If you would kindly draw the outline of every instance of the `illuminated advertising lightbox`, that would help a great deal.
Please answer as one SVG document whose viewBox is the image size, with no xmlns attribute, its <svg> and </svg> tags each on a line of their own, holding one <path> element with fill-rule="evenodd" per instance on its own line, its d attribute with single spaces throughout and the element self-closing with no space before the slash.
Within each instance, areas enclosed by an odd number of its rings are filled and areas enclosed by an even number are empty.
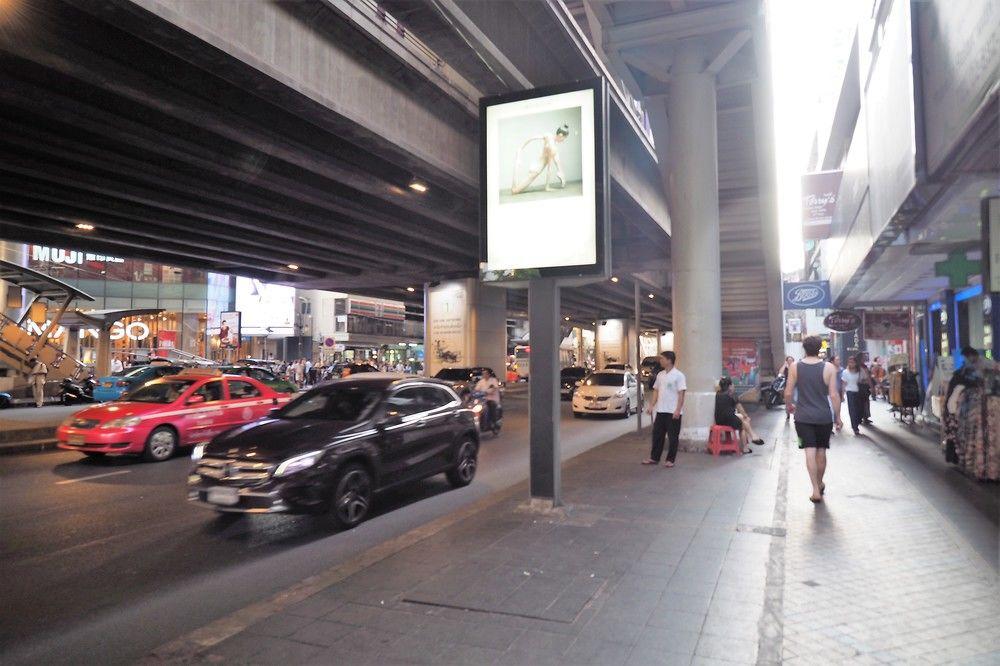
<svg viewBox="0 0 1000 666">
<path fill-rule="evenodd" d="M 294 334 L 295 288 L 286 286 L 266 283 L 256 279 L 238 277 L 236 281 L 236 309 L 241 313 L 242 333 L 246 335 L 264 335 L 289 336 Z"/>
<path fill-rule="evenodd" d="M 604 276 L 607 272 L 607 159 L 606 90 L 602 79 L 484 98 L 480 103 L 481 155 L 480 246 L 482 278 L 487 281 L 521 281 L 534 277 Z"/>
<path fill-rule="evenodd" d="M 237 311 L 230 311 L 228 312 L 222 312 L 220 316 L 220 325 L 218 331 L 219 349 L 239 349 L 241 341 L 241 312 Z"/>
</svg>

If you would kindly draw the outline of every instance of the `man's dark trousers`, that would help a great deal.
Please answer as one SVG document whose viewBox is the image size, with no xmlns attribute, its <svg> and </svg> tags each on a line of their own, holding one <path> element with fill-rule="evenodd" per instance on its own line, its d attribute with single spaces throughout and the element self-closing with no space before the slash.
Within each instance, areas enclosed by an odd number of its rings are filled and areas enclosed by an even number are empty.
<svg viewBox="0 0 1000 666">
<path fill-rule="evenodd" d="M 652 448 L 650 458 L 656 462 L 660 461 L 664 448 L 665 438 L 669 437 L 669 447 L 666 460 L 673 463 L 676 457 L 679 441 L 679 437 L 681 426 L 681 418 L 674 419 L 672 413 L 657 412 L 652 427 Z"/>
</svg>

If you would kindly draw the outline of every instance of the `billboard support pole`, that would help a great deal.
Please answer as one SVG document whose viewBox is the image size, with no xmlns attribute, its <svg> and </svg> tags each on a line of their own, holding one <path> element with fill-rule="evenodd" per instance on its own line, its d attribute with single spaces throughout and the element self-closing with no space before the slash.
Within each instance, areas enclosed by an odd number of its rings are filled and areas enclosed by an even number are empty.
<svg viewBox="0 0 1000 666">
<path fill-rule="evenodd" d="M 530 280 L 528 290 L 531 352 L 531 376 L 529 385 L 530 463 L 530 490 L 531 504 L 541 509 L 552 509 L 561 506 L 561 461 L 559 441 L 560 401 L 559 383 L 560 306 L 559 287 L 556 278 L 536 278 Z"/>
</svg>

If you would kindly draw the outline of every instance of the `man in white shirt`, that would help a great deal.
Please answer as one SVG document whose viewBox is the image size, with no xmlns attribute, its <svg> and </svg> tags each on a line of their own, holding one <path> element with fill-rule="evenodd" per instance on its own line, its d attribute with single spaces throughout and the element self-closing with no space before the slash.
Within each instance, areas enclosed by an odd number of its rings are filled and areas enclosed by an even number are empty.
<svg viewBox="0 0 1000 666">
<path fill-rule="evenodd" d="M 121 373 L 124 369 L 124 365 L 120 357 L 116 355 L 113 358 L 111 362 L 110 369 L 112 374 L 117 374 Z"/>
<path fill-rule="evenodd" d="M 40 360 L 32 358 L 29 362 L 30 370 L 28 374 L 30 379 L 35 403 L 38 408 L 42 407 L 44 403 L 44 388 L 46 379 L 48 372 L 48 368 L 46 364 Z"/>
<path fill-rule="evenodd" d="M 647 465 L 658 465 L 663 453 L 665 438 L 669 437 L 669 447 L 665 463 L 665 467 L 673 467 L 677 452 L 681 427 L 681 420 L 686 390 L 686 379 L 683 373 L 676 369 L 675 364 L 676 357 L 674 351 L 661 352 L 659 359 L 661 370 L 656 377 L 647 410 L 654 418 L 652 430 L 652 447 L 650 457 L 642 462 Z"/>
</svg>

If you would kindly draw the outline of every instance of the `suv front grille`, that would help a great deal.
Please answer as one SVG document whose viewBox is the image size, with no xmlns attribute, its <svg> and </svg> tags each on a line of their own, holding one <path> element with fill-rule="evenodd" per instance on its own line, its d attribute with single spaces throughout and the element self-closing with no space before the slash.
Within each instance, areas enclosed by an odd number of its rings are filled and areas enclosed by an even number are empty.
<svg viewBox="0 0 1000 666">
<path fill-rule="evenodd" d="M 215 480 L 238 482 L 250 482 L 263 481 L 269 478 L 273 465 L 269 463 L 221 458 L 204 458 L 198 462 L 196 473 L 203 477 Z"/>
</svg>

